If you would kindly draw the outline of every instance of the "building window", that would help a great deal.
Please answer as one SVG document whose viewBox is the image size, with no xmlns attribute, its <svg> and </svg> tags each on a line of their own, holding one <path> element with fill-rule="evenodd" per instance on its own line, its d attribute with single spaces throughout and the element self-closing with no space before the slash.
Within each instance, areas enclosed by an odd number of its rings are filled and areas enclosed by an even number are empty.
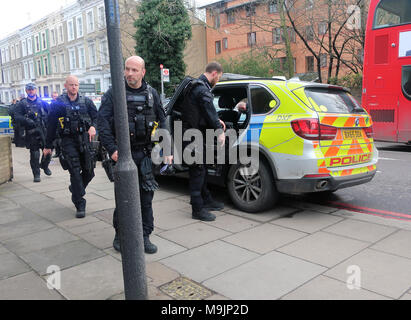
<svg viewBox="0 0 411 320">
<path fill-rule="evenodd" d="M 69 62 L 70 70 L 76 69 L 76 56 L 75 51 L 76 50 L 73 49 L 69 50 Z"/>
<path fill-rule="evenodd" d="M 48 60 L 47 58 L 44 58 L 43 62 L 44 62 L 45 75 L 49 75 L 49 71 Z"/>
<path fill-rule="evenodd" d="M 290 42 L 291 42 L 295 43 L 296 41 L 296 35 L 295 30 L 291 27 L 286 28 L 288 29 L 289 38 Z"/>
<path fill-rule="evenodd" d="M 22 40 L 22 53 L 23 57 L 27 56 L 27 47 L 25 39 L 23 42 Z"/>
<path fill-rule="evenodd" d="M 64 36 L 63 27 L 62 25 L 60 26 L 59 27 L 58 35 L 59 43 L 63 43 L 64 41 Z"/>
<path fill-rule="evenodd" d="M 65 58 L 65 54 L 63 53 L 61 54 L 60 55 L 60 60 L 61 72 L 65 72 L 66 70 Z"/>
<path fill-rule="evenodd" d="M 314 57 L 312 56 L 307 56 L 306 59 L 306 72 L 314 72 Z"/>
<path fill-rule="evenodd" d="M 268 9 L 269 13 L 277 13 L 278 11 L 278 0 L 272 0 L 268 5 Z"/>
<path fill-rule="evenodd" d="M 33 52 L 32 44 L 32 40 L 33 39 L 29 38 L 27 40 L 27 49 L 28 55 L 31 55 Z"/>
<path fill-rule="evenodd" d="M 320 54 L 320 66 L 323 67 L 327 67 L 327 59 L 328 61 L 327 57 L 328 58 L 327 54 Z"/>
<path fill-rule="evenodd" d="M 323 35 L 327 33 L 327 30 L 328 26 L 327 22 L 320 22 L 319 25 L 319 35 Z"/>
<path fill-rule="evenodd" d="M 20 48 L 19 44 L 17 44 L 15 45 L 16 55 L 16 59 L 20 58 Z"/>
<path fill-rule="evenodd" d="M 88 48 L 89 52 L 90 66 L 95 66 L 97 63 L 96 52 L 96 48 L 94 43 L 91 43 Z"/>
<path fill-rule="evenodd" d="M 101 92 L 101 83 L 100 79 L 96 78 L 95 81 L 95 88 L 96 92 Z"/>
<path fill-rule="evenodd" d="M 235 14 L 234 10 L 230 10 L 232 11 L 227 12 L 227 24 L 234 24 L 235 22 Z"/>
<path fill-rule="evenodd" d="M 46 34 L 44 31 L 41 36 L 42 36 L 42 49 L 45 50 L 47 49 L 47 45 Z"/>
<path fill-rule="evenodd" d="M 248 46 L 254 46 L 256 43 L 256 32 L 252 32 L 247 34 L 247 40 Z"/>
<path fill-rule="evenodd" d="M 100 56 L 101 64 L 108 64 L 109 62 L 108 49 L 108 45 L 106 40 L 102 41 L 101 40 L 100 47 Z"/>
<path fill-rule="evenodd" d="M 221 41 L 216 41 L 215 44 L 215 50 L 216 54 L 220 54 L 221 52 Z"/>
<path fill-rule="evenodd" d="M 34 79 L 34 73 L 35 75 L 34 68 L 34 64 L 31 60 L 31 62 L 29 62 L 29 79 Z"/>
<path fill-rule="evenodd" d="M 214 28 L 218 29 L 220 26 L 220 14 L 221 13 L 217 12 L 214 18 Z"/>
<path fill-rule="evenodd" d="M 105 11 L 104 6 L 100 6 L 102 7 L 98 7 L 98 27 L 100 28 L 104 28 L 106 24 L 105 19 Z"/>
<path fill-rule="evenodd" d="M 86 15 L 87 19 L 87 32 L 89 33 L 94 31 L 94 15 L 92 10 L 90 11 L 88 11 Z"/>
<path fill-rule="evenodd" d="M 314 39 L 314 34 L 313 27 L 311 26 L 306 26 L 306 40 L 311 41 Z"/>
<path fill-rule="evenodd" d="M 246 5 L 246 9 L 245 7 L 246 13 L 246 17 L 254 16 L 255 14 L 255 6 L 252 4 Z"/>
<path fill-rule="evenodd" d="M 273 28 L 273 44 L 277 44 L 281 43 L 283 39 L 282 38 L 282 28 L 278 27 L 277 28 Z"/>
<path fill-rule="evenodd" d="M 58 59 L 56 55 L 52 57 L 53 61 L 53 73 L 58 73 Z"/>
<path fill-rule="evenodd" d="M 49 32 L 51 33 L 51 46 L 55 46 L 57 42 L 56 39 L 57 41 L 56 36 L 56 31 L 57 30 L 53 29 Z"/>
<path fill-rule="evenodd" d="M 37 72 L 40 77 L 42 74 L 41 62 L 39 59 L 37 62 Z"/>
<path fill-rule="evenodd" d="M 68 41 L 70 41 L 74 40 L 74 30 L 73 21 L 71 20 L 67 22 L 68 34 Z"/>
<path fill-rule="evenodd" d="M 78 16 L 76 19 L 77 34 L 77 38 L 82 37 L 83 35 L 83 23 L 82 16 Z"/>
<path fill-rule="evenodd" d="M 11 48 L 11 60 L 14 60 L 15 58 L 15 52 L 14 45 L 12 45 Z"/>
<path fill-rule="evenodd" d="M 305 6 L 307 10 L 309 10 L 313 9 L 314 5 L 314 0 L 306 0 L 305 2 Z"/>
<path fill-rule="evenodd" d="M 227 38 L 223 38 L 223 50 L 227 50 L 228 48 L 228 39 Z"/>
<path fill-rule="evenodd" d="M 79 64 L 79 68 L 85 68 L 86 66 L 85 49 L 83 47 L 79 47 L 78 50 Z"/>
</svg>

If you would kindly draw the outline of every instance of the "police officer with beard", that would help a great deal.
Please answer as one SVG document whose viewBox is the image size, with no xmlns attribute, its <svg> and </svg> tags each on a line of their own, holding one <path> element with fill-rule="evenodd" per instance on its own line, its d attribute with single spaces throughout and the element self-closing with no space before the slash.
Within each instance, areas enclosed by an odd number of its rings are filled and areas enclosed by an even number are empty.
<svg viewBox="0 0 411 320">
<path fill-rule="evenodd" d="M 165 114 L 162 105 L 160 98 L 156 90 L 148 85 L 143 78 L 146 72 L 144 60 L 138 56 L 132 56 L 126 60 L 124 73 L 126 82 L 126 91 L 127 109 L 130 135 L 131 153 L 134 161 L 138 168 L 139 176 L 140 198 L 143 228 L 144 248 L 145 252 L 152 254 L 157 252 L 157 246 L 150 242 L 149 237 L 154 227 L 154 223 L 152 203 L 154 192 L 158 187 L 152 172 L 152 162 L 150 157 L 152 147 L 151 134 L 158 124 L 159 128 L 167 129 Z M 118 161 L 118 149 L 115 134 L 114 122 L 113 118 L 114 114 L 113 95 L 111 87 L 103 96 L 101 106 L 98 113 L 98 125 L 99 137 L 103 146 L 108 152 L 112 160 Z M 116 208 L 113 215 L 113 225 L 116 232 L 113 245 L 116 251 L 121 251 L 119 235 L 118 214 Z M 164 154 L 164 161 L 170 165 L 172 162 L 172 156 L 168 154 Z"/>
<path fill-rule="evenodd" d="M 221 130 L 217 138 L 218 143 L 222 148 L 225 143 L 225 133 L 224 135 L 225 126 L 224 122 L 219 119 L 213 102 L 213 97 L 211 90 L 221 78 L 223 71 L 221 65 L 216 62 L 212 62 L 207 65 L 204 73 L 197 79 L 193 81 L 184 93 L 184 100 L 182 106 L 182 121 L 183 131 L 194 129 L 200 130 L 203 136 L 204 142 L 206 137 L 205 133 L 207 129 Z M 211 221 L 215 220 L 216 216 L 208 211 L 216 211 L 224 209 L 224 204 L 213 199 L 210 192 L 207 187 L 207 170 L 205 164 L 205 144 L 196 147 L 202 151 L 203 156 L 202 163 L 196 163 L 189 165 L 189 184 L 192 209 L 192 218 L 204 221 Z M 184 149 L 191 143 L 191 141 L 183 142 Z"/>
<path fill-rule="evenodd" d="M 14 113 L 15 120 L 20 128 L 25 130 L 25 147 L 30 150 L 30 163 L 35 182 L 40 182 L 40 168 L 42 168 L 45 174 L 49 176 L 52 174 L 48 167 L 51 159 L 51 156 L 44 152 L 40 163 L 40 149 L 45 148 L 45 137 L 46 129 L 45 125 L 47 118 L 47 103 L 41 100 L 37 95 L 37 86 L 33 83 L 28 83 L 25 88 L 26 89 L 27 97 L 22 99 L 15 108 Z"/>
<path fill-rule="evenodd" d="M 60 128 L 61 146 L 60 162 L 63 168 L 69 171 L 71 184 L 68 188 L 72 194 L 72 201 L 77 209 L 76 218 L 85 218 L 86 201 L 84 198 L 86 187 L 94 176 L 95 159 L 93 151 L 91 147 L 91 142 L 96 134 L 97 109 L 91 99 L 78 94 L 79 84 L 77 77 L 73 76 L 68 76 L 64 85 L 67 92 L 58 97 L 57 100 L 52 102 L 48 119 L 47 136 L 45 154 L 50 155 L 56 135 L 57 126 Z"/>
</svg>

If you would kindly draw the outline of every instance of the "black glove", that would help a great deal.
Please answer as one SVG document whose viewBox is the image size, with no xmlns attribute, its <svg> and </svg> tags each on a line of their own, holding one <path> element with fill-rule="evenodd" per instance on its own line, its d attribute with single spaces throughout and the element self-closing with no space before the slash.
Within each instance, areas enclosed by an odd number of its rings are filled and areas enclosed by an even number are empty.
<svg viewBox="0 0 411 320">
<path fill-rule="evenodd" d="M 142 180 L 141 183 L 141 187 L 146 191 L 154 191 L 159 189 L 159 184 L 155 181 L 154 176 L 152 170 L 152 162 L 150 158 L 151 157 L 146 156 L 142 161 L 140 165 L 140 172 Z"/>
</svg>

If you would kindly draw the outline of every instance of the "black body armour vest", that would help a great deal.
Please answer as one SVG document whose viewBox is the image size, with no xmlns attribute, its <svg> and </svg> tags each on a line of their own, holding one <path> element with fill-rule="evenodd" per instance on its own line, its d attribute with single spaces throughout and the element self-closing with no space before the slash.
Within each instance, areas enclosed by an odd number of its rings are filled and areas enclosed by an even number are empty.
<svg viewBox="0 0 411 320">
<path fill-rule="evenodd" d="M 64 103 L 66 110 L 66 115 L 64 118 L 62 132 L 63 135 L 69 135 L 82 133 L 83 130 L 88 130 L 91 123 L 91 119 L 87 111 L 87 107 L 85 101 L 85 97 L 79 96 L 77 103 L 73 104 L 70 101 L 67 95 L 60 96 Z"/>
<path fill-rule="evenodd" d="M 30 118 L 33 120 L 37 120 L 39 119 L 45 121 L 46 113 L 40 100 L 37 98 L 36 102 L 32 103 L 28 102 L 27 98 L 21 101 L 24 103 L 25 109 L 25 114 Z"/>
<path fill-rule="evenodd" d="M 147 84 L 147 89 L 139 94 L 134 93 L 126 89 L 127 110 L 129 125 L 131 148 L 145 147 L 151 148 L 151 132 L 155 126 L 155 122 L 157 118 L 153 108 L 154 104 L 153 92 L 151 87 Z"/>
<path fill-rule="evenodd" d="M 182 119 L 183 125 L 183 129 L 185 130 L 193 128 L 201 130 L 204 123 L 204 119 L 202 119 L 202 116 L 198 107 L 191 98 L 191 93 L 194 88 L 200 85 L 204 85 L 203 81 L 196 79 L 194 79 L 184 88 L 183 93 L 183 101 L 181 107 Z"/>
</svg>

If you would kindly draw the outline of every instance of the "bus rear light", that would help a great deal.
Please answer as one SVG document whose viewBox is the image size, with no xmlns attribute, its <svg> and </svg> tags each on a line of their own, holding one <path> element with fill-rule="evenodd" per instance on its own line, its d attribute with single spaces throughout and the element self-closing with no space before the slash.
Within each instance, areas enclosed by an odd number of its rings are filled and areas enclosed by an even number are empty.
<svg viewBox="0 0 411 320">
<path fill-rule="evenodd" d="M 335 139 L 337 132 L 337 128 L 335 127 L 320 124 L 318 119 L 299 119 L 291 121 L 291 125 L 294 132 L 299 136 L 305 139 L 310 140 L 331 140 Z"/>
</svg>

